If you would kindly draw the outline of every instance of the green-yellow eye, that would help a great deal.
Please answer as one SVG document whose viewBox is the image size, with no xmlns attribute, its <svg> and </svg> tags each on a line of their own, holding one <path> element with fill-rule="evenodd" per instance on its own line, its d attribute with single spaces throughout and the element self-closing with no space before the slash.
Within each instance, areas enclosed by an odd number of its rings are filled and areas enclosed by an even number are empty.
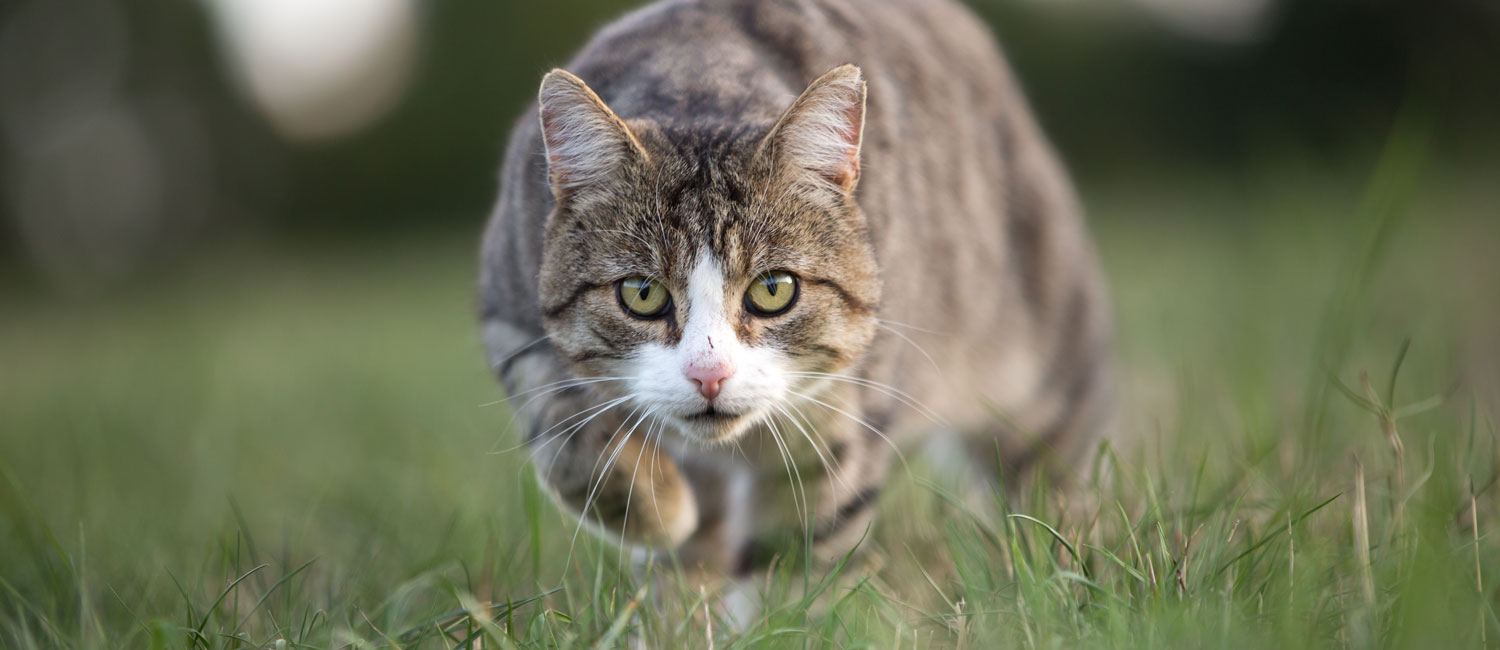
<svg viewBox="0 0 1500 650">
<path fill-rule="evenodd" d="M 798 282 L 796 276 L 786 271 L 770 271 L 755 278 L 746 293 L 746 305 L 754 313 L 764 316 L 776 315 L 787 310 L 794 302 L 798 294 Z"/>
<path fill-rule="evenodd" d="M 617 285 L 617 292 L 620 302 L 631 315 L 642 318 L 655 318 L 664 315 L 670 303 L 670 293 L 659 283 L 643 276 L 631 276 L 619 281 Z"/>
</svg>

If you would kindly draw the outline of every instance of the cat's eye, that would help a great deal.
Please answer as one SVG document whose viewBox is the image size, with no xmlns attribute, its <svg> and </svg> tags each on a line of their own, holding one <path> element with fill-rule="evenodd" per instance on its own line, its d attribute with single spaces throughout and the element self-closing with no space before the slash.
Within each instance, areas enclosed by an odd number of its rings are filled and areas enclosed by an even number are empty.
<svg viewBox="0 0 1500 650">
<path fill-rule="evenodd" d="M 794 302 L 798 293 L 798 281 L 795 275 L 786 271 L 771 271 L 762 274 L 754 279 L 746 293 L 746 305 L 753 313 L 763 316 L 775 315 L 786 311 Z"/>
<path fill-rule="evenodd" d="M 670 303 L 670 294 L 659 282 L 642 276 L 631 276 L 617 282 L 617 294 L 622 305 L 631 315 L 641 318 L 655 318 L 665 314 Z"/>
</svg>

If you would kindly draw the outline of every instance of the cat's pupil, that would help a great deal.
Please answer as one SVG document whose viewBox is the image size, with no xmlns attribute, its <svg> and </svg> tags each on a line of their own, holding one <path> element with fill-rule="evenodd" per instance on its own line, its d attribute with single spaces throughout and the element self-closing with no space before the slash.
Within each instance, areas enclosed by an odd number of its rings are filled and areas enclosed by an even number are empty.
<svg viewBox="0 0 1500 650">
<path fill-rule="evenodd" d="M 778 284 L 773 277 L 765 277 L 764 283 L 769 294 L 774 297 L 777 292 Z"/>
<path fill-rule="evenodd" d="M 639 284 L 637 290 L 639 299 L 644 301 L 649 299 L 649 294 L 652 287 L 648 284 L 644 283 L 640 285 Z"/>
</svg>

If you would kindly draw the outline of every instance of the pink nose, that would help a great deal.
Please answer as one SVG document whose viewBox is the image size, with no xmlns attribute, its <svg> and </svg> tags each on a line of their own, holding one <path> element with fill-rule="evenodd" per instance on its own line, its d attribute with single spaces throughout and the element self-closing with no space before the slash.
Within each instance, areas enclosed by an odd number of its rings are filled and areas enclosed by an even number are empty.
<svg viewBox="0 0 1500 650">
<path fill-rule="evenodd" d="M 732 376 L 734 370 L 732 365 L 725 361 L 703 365 L 693 364 L 688 366 L 685 371 L 686 376 L 698 385 L 699 392 L 707 399 L 711 401 L 719 394 L 723 381 Z"/>
</svg>

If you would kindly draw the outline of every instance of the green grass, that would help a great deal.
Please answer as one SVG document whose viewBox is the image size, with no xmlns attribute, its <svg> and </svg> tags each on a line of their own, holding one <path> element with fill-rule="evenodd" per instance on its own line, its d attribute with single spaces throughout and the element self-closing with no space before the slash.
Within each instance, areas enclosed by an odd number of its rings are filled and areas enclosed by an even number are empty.
<svg viewBox="0 0 1500 650">
<path fill-rule="evenodd" d="M 572 528 L 530 480 L 523 453 L 500 453 L 516 444 L 498 388 L 485 371 L 471 314 L 472 234 L 228 252 L 134 289 L 83 299 L 14 292 L 0 302 L 0 647 L 452 647 L 479 638 L 487 648 L 592 646 L 729 647 L 1500 647 L 1500 488 L 1496 488 L 1500 350 L 1496 342 L 1500 231 L 1484 181 L 1429 174 L 1419 187 L 1399 146 L 1373 178 L 1279 167 L 1226 184 L 1205 179 L 1096 190 L 1088 198 L 1119 312 L 1122 403 L 1119 438 L 1099 455 L 1100 474 L 1068 498 L 1039 489 L 975 501 L 920 462 L 899 477 L 865 546 L 865 566 L 830 578 L 786 564 L 767 580 L 766 612 L 742 631 L 706 618 L 698 594 L 658 568 L 647 581 L 622 566 L 617 550 L 584 537 L 569 555 Z"/>
</svg>

